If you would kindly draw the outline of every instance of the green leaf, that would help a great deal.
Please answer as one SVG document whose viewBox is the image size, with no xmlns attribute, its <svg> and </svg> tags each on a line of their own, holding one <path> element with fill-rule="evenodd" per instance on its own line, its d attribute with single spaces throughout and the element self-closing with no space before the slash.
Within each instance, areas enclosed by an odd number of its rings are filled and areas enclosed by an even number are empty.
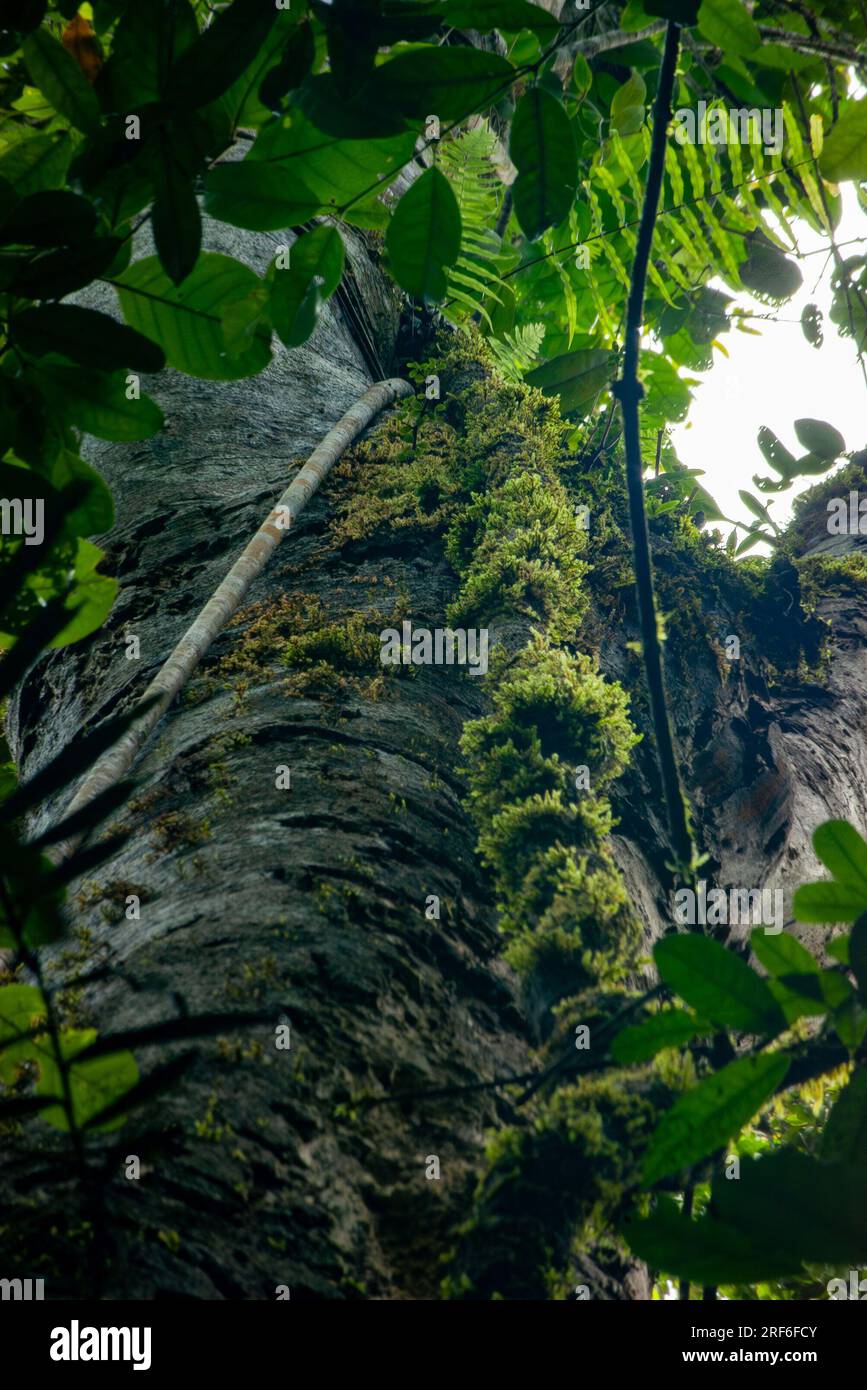
<svg viewBox="0 0 867 1390">
<path fill-rule="evenodd" d="M 42 191 L 31 194 L 20 201 L 0 227 L 0 243 L 46 247 L 64 246 L 90 238 L 95 230 L 96 216 L 94 208 L 86 199 L 68 191 Z"/>
<path fill-rule="evenodd" d="M 198 39 L 198 28 L 194 12 L 187 0 L 175 0 L 168 6 L 161 0 L 136 0 L 131 4 L 127 4 L 112 36 L 111 54 L 99 82 L 110 91 L 115 110 L 131 112 L 161 99 L 168 76 L 170 55 L 176 60 Z"/>
<path fill-rule="evenodd" d="M 822 1136 L 821 1157 L 829 1162 L 861 1163 L 867 1147 L 867 1068 L 862 1066 L 854 1071 L 848 1083 L 838 1097 L 830 1113 Z"/>
<path fill-rule="evenodd" d="M 803 923 L 837 923 L 854 922 L 867 908 L 867 899 L 862 891 L 849 884 L 843 884 L 832 881 L 823 881 L 803 885 L 796 890 L 793 902 L 793 909 L 796 919 Z"/>
<path fill-rule="evenodd" d="M 70 621 L 50 644 L 52 648 L 64 646 L 83 639 L 102 626 L 111 610 L 117 591 L 118 585 L 116 579 L 99 574 L 96 567 L 104 557 L 104 551 L 81 536 L 77 543 L 77 551 L 73 572 L 73 587 L 63 606 L 71 613 Z"/>
<path fill-rule="evenodd" d="M 67 132 L 54 135 L 32 136 L 19 142 L 0 156 L 0 177 L 12 183 L 21 196 L 59 186 L 63 181 L 73 153 L 73 144 Z"/>
<path fill-rule="evenodd" d="M 300 177 L 287 178 L 287 171 L 277 166 L 248 158 L 241 162 L 220 164 L 208 172 L 205 178 L 205 207 L 211 218 L 250 230 L 283 230 L 303 223 L 329 208 L 324 207 L 319 196 L 308 189 Z"/>
<path fill-rule="evenodd" d="M 797 472 L 797 463 L 794 457 L 785 447 L 774 433 L 766 426 L 760 426 L 757 437 L 758 445 L 765 459 L 784 479 L 788 480 L 795 477 Z"/>
<path fill-rule="evenodd" d="M 96 1039 L 96 1030 L 67 1030 L 61 1037 L 61 1051 L 64 1058 L 70 1061 L 69 1076 L 73 1118 L 79 1128 L 135 1086 L 140 1078 L 138 1068 L 132 1052 L 117 1052 L 76 1063 L 74 1057 Z M 38 1096 L 59 1096 L 62 1092 L 62 1079 L 54 1056 L 45 1056 L 35 1090 Z M 43 1112 L 43 1118 L 54 1127 L 62 1131 L 69 1131 L 69 1122 L 64 1109 L 58 1105 Z M 122 1117 L 118 1117 L 98 1127 L 105 1131 L 116 1129 L 122 1122 Z"/>
<path fill-rule="evenodd" d="M 840 935 L 825 943 L 825 949 L 826 953 L 836 960 L 845 965 L 849 966 L 849 952 L 850 938 L 848 933 Z"/>
<path fill-rule="evenodd" d="M 285 268 L 272 267 L 269 308 L 272 325 L 286 347 L 293 348 L 307 340 L 314 328 L 322 305 L 338 287 L 343 273 L 344 249 L 339 231 L 332 226 L 320 225 L 302 236 L 291 246 L 290 265 Z"/>
<path fill-rule="evenodd" d="M 741 501 L 746 508 L 755 516 L 761 520 L 770 523 L 770 517 L 767 508 L 756 498 L 746 490 L 739 490 L 738 494 Z"/>
<path fill-rule="evenodd" d="M 650 1186 L 663 1177 L 680 1171 L 720 1148 L 737 1135 L 782 1084 L 789 1067 L 789 1059 L 781 1054 L 765 1054 L 737 1059 L 703 1080 L 679 1099 L 671 1110 L 664 1113 L 652 1137 L 644 1159 L 642 1174 L 644 1183 Z"/>
<path fill-rule="evenodd" d="M 201 218 L 192 176 L 177 164 L 164 144 L 164 155 L 156 185 L 156 194 L 152 209 L 152 224 L 155 244 L 161 264 L 174 285 L 180 284 L 193 271 L 200 252 L 202 236 Z"/>
<path fill-rule="evenodd" d="M 793 973 L 818 974 L 819 967 L 810 952 L 788 932 L 772 935 L 766 933 L 760 926 L 752 932 L 750 940 L 752 949 L 760 962 L 772 976 L 778 977 Z"/>
<path fill-rule="evenodd" d="M 771 243 L 761 239 L 753 239 L 747 242 L 748 258 L 738 269 L 743 285 L 770 300 L 780 302 L 791 297 L 801 286 L 803 278 L 799 266 Z"/>
<path fill-rule="evenodd" d="M 315 57 L 315 40 L 312 27 L 308 22 L 302 22 L 293 29 L 279 62 L 268 71 L 259 88 L 259 98 L 265 107 L 274 109 L 288 92 L 300 86 L 305 77 L 311 70 Z"/>
<path fill-rule="evenodd" d="M 85 496 L 66 517 L 66 526 L 71 534 L 89 536 L 107 532 L 114 523 L 114 507 L 111 492 L 100 474 L 82 458 L 67 449 L 62 449 L 52 464 L 50 476 L 53 486 L 62 490 L 73 484 L 84 484 Z"/>
<path fill-rule="evenodd" d="M 639 73 L 633 72 L 630 77 L 613 95 L 610 107 L 610 118 L 612 126 L 624 137 L 634 134 L 641 129 L 645 116 L 646 85 Z"/>
<path fill-rule="evenodd" d="M 136 331 L 95 310 L 71 305 L 52 304 L 24 310 L 13 318 L 11 326 L 14 339 L 24 351 L 39 356 L 54 352 L 59 353 L 82 365 L 108 371 L 127 366 L 146 372 L 159 372 L 165 364 L 165 357 L 160 347 Z"/>
<path fill-rule="evenodd" d="M 845 102 L 841 107 L 838 120 L 825 137 L 819 160 L 820 171 L 827 180 L 836 183 L 846 180 L 861 180 L 867 178 L 867 97 L 856 101 Z"/>
<path fill-rule="evenodd" d="M 572 84 L 575 94 L 579 97 L 584 96 L 592 84 L 593 76 L 592 71 L 585 57 L 579 53 L 575 57 L 572 75 Z"/>
<path fill-rule="evenodd" d="M 698 26 L 703 37 L 726 54 L 748 55 L 761 45 L 762 39 L 757 27 L 741 0 L 702 0 L 698 13 Z"/>
<path fill-rule="evenodd" d="M 422 120 L 431 112 L 436 113 L 442 122 L 460 120 L 487 107 L 505 92 L 517 75 L 512 65 L 499 55 L 467 47 L 445 46 L 426 46 L 409 50 L 389 59 L 375 70 L 373 77 L 364 89 L 370 100 L 397 111 L 406 117 Z"/>
<path fill-rule="evenodd" d="M 234 356 L 227 353 L 220 313 L 230 301 L 242 299 L 261 287 L 262 281 L 247 267 L 230 257 L 217 253 L 203 253 L 191 275 L 179 286 L 174 286 L 163 271 L 156 255 L 133 264 L 117 282 L 122 309 L 127 322 L 163 348 L 168 365 L 191 375 L 214 380 L 235 380 L 255 374 L 270 361 L 270 334 L 262 330 L 246 350 Z"/>
<path fill-rule="evenodd" d="M 636 1025 L 627 1027 L 614 1038 L 611 1048 L 612 1057 L 619 1063 L 629 1064 L 647 1061 L 665 1048 L 679 1047 L 699 1035 L 713 1031 L 712 1025 L 690 1013 L 677 1009 L 666 1009 Z"/>
<path fill-rule="evenodd" d="M 538 34 L 546 41 L 552 39 L 559 26 L 554 16 L 539 6 L 524 0 L 445 0 L 442 10 L 442 21 L 449 26 L 463 29 L 470 28 L 484 34 L 496 29 L 510 33 L 516 33 L 523 29 L 529 29 Z"/>
<path fill-rule="evenodd" d="M 774 1036 L 785 1027 L 785 1019 L 766 982 L 737 955 L 712 939 L 693 933 L 669 936 L 656 943 L 653 954 L 661 979 L 700 1015 L 721 1026 Z"/>
<path fill-rule="evenodd" d="M 535 239 L 550 226 L 560 223 L 567 215 L 575 197 L 577 182 L 577 154 L 572 125 L 561 103 L 541 86 L 532 86 L 519 101 L 512 121 L 509 146 L 510 156 L 519 173 L 513 185 L 514 208 L 521 229 L 530 240 Z"/>
<path fill-rule="evenodd" d="M 815 348 L 821 348 L 824 342 L 823 319 L 822 310 L 815 304 L 806 304 L 803 309 L 801 315 L 801 324 L 803 333 L 808 343 Z"/>
<path fill-rule="evenodd" d="M 577 416 L 585 414 L 598 395 L 610 382 L 615 360 L 614 355 L 605 349 L 592 348 L 579 350 L 554 358 L 529 372 L 525 378 L 527 383 L 538 388 L 546 395 L 559 395 L 562 414 Z"/>
<path fill-rule="evenodd" d="M 299 110 L 293 109 L 290 115 L 272 123 L 260 134 L 244 164 L 264 162 L 265 167 L 276 169 L 283 180 L 281 188 L 275 180 L 273 198 L 286 207 L 286 195 L 302 199 L 299 206 L 337 213 L 351 204 L 345 214 L 348 220 L 363 226 L 380 226 L 388 216 L 379 195 L 389 180 L 412 156 L 416 139 L 414 129 L 378 139 L 340 139 L 325 135 L 308 121 Z M 280 225 L 297 225 L 298 219 L 291 218 Z M 309 220 L 307 214 L 299 220 Z"/>
<path fill-rule="evenodd" d="M 750 1233 L 707 1217 L 695 1221 L 684 1215 L 674 1198 L 660 1195 L 656 1202 L 656 1208 L 649 1218 L 630 1221 L 623 1227 L 623 1234 L 632 1252 L 655 1269 L 705 1285 L 748 1282 L 794 1275 L 800 1270 L 802 1262 L 794 1252 L 774 1249 L 758 1250 Z"/>
<path fill-rule="evenodd" d="M 169 73 L 165 94 L 168 101 L 177 109 L 184 110 L 203 106 L 224 94 L 255 60 L 278 16 L 278 12 L 273 0 L 233 0 L 232 4 L 217 15 L 213 23 L 176 59 Z"/>
<path fill-rule="evenodd" d="M 23 264 L 10 285 L 11 292 L 23 298 L 39 300 L 58 299 L 89 284 L 107 271 L 116 258 L 123 244 L 119 237 L 100 237 L 91 239 L 86 243 L 37 256 Z"/>
<path fill-rule="evenodd" d="M 47 30 L 40 29 L 26 39 L 23 46 L 24 59 L 34 84 L 40 90 L 57 112 L 78 129 L 86 133 L 91 132 L 99 126 L 100 116 L 99 105 L 95 94 L 76 62 Z"/>
<path fill-rule="evenodd" d="M 26 1036 L 45 1019 L 45 1006 L 40 992 L 36 987 L 19 984 L 12 984 L 0 988 L 0 1079 L 8 1086 L 14 1082 L 19 1064 L 36 1059 L 40 1051 L 34 1040 Z"/>
<path fill-rule="evenodd" d="M 461 250 L 461 218 L 456 198 L 446 177 L 436 168 L 431 168 L 413 182 L 398 204 L 389 224 L 386 240 L 390 266 L 396 280 L 407 293 L 424 300 L 439 300 L 445 297 L 447 286 L 445 268 L 454 264 Z"/>
<path fill-rule="evenodd" d="M 846 447 L 844 438 L 833 426 L 821 420 L 802 418 L 794 422 L 794 427 L 797 438 L 804 448 L 821 460 L 833 460 L 843 453 Z M 865 855 L 867 855 L 867 846 L 865 846 Z"/>
<path fill-rule="evenodd" d="M 72 424 L 102 439 L 131 441 L 150 438 L 163 427 L 163 415 L 158 406 L 146 395 L 130 399 L 127 394 L 128 384 L 123 373 L 109 376 L 82 368 L 40 364 L 31 368 L 44 395 Z"/>
<path fill-rule="evenodd" d="M 821 824 L 813 834 L 813 847 L 817 856 L 838 882 L 857 888 L 863 893 L 865 908 L 867 910 L 867 844 L 858 832 L 849 822 L 841 820 L 831 820 Z"/>
</svg>

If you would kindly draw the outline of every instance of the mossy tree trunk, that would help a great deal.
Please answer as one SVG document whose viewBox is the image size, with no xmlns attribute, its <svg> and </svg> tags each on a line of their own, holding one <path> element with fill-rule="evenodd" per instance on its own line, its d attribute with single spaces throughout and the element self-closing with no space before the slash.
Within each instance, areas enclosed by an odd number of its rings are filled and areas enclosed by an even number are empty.
<svg viewBox="0 0 867 1390">
<path fill-rule="evenodd" d="M 124 822 L 134 831 L 121 855 L 72 891 L 79 950 L 53 964 L 68 975 L 105 963 L 106 978 L 66 998 L 70 1014 L 106 1031 L 189 1012 L 261 1008 L 275 1020 L 207 1045 L 181 1087 L 125 1123 L 104 1189 L 108 1244 L 101 1292 L 111 1297 L 271 1298 L 282 1284 L 297 1298 L 438 1298 L 447 1251 L 461 1244 L 454 1284 L 477 1296 L 542 1297 L 581 1282 L 598 1298 L 648 1298 L 648 1276 L 609 1241 L 575 1239 L 597 1195 L 581 1165 L 616 1166 L 653 1094 L 645 1089 L 629 1114 L 597 1092 L 586 1099 L 606 1133 L 571 1163 L 530 1156 L 531 1208 L 501 1193 L 462 1244 L 456 1229 L 470 1218 L 488 1131 L 526 1123 L 514 1100 L 492 1090 L 359 1108 L 358 1096 L 458 1086 L 525 1069 L 552 1026 L 550 1006 L 575 983 L 539 968 L 522 979 L 502 957 L 495 877 L 479 863 L 458 744 L 464 724 L 491 710 L 487 684 L 451 667 L 382 668 L 377 633 L 402 621 L 443 628 L 460 586 L 437 519 L 457 485 L 447 448 L 472 427 L 458 403 L 474 374 L 443 376 L 443 417 L 425 447 L 432 472 L 409 512 L 380 492 L 381 512 L 367 516 L 378 468 L 401 469 L 376 440 L 338 468 L 255 589 L 242 621 L 220 637 L 198 677 L 151 739 Z M 25 774 L 140 692 L 220 579 L 296 466 L 377 374 L 391 374 L 423 349 L 413 317 L 394 301 L 362 241 L 351 242 L 357 300 L 333 302 L 312 341 L 249 381 L 206 384 L 166 372 L 152 390 L 168 415 L 165 433 L 141 446 L 95 445 L 88 451 L 116 494 L 119 521 L 105 545 L 122 590 L 109 624 L 89 641 L 42 661 L 23 686 L 11 717 L 15 752 Z M 823 583 L 815 619 L 801 617 L 789 561 L 762 589 L 746 584 L 675 527 L 654 535 L 663 609 L 679 611 L 665 646 L 674 722 L 700 841 L 719 884 L 791 888 L 815 871 L 809 833 L 828 814 L 867 824 L 865 596 L 849 579 Z M 599 659 L 605 676 L 632 691 L 632 721 L 647 734 L 624 547 L 593 520 L 625 516 L 616 463 L 580 480 L 592 497 L 585 620 L 560 640 Z M 633 956 L 670 926 L 668 848 L 649 738 L 608 792 L 619 822 L 609 842 L 635 932 Z M 14 1140 L 3 1180 L 4 1211 L 18 1213 L 22 1257 L 43 1251 L 51 1297 L 83 1295 L 74 1179 L 47 1182 L 26 1138 Z M 490 450 L 466 488 L 533 467 L 533 441 L 549 427 L 541 416 L 523 437 L 512 429 L 515 389 L 486 379 Z M 528 641 L 533 601 L 476 614 L 511 655 Z M 209 246 L 264 265 L 272 241 L 209 226 Z M 831 621 L 823 675 L 802 673 L 805 659 L 818 660 L 819 619 Z M 291 1022 L 291 1050 L 275 1049 L 275 1023 Z M 727 634 L 741 636 L 740 661 L 721 658 Z M 125 1158 L 142 1155 L 141 1180 L 125 1177 Z M 49 1159 L 62 1159 L 62 1140 L 46 1132 Z M 127 635 L 139 638 L 140 660 L 127 659 Z M 787 603 L 793 641 L 779 640 Z M 141 900 L 138 920 L 125 914 L 131 896 Z"/>
</svg>

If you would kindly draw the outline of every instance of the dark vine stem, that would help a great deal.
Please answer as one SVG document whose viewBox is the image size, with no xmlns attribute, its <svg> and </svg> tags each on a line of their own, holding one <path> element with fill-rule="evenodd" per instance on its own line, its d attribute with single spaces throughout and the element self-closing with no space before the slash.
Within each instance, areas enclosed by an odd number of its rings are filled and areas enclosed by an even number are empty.
<svg viewBox="0 0 867 1390">
<path fill-rule="evenodd" d="M 639 405 L 644 393 L 638 375 L 646 280 L 662 185 L 667 134 L 680 36 L 679 25 L 669 21 L 666 30 L 664 50 L 654 109 L 650 161 L 628 297 L 622 377 L 613 388 L 620 402 L 623 417 L 626 472 L 637 593 L 646 677 L 672 848 L 680 870 L 691 873 L 694 853 L 687 811 L 677 766 L 666 698 L 654 590 L 653 573 L 645 503 L 639 427 Z"/>
</svg>

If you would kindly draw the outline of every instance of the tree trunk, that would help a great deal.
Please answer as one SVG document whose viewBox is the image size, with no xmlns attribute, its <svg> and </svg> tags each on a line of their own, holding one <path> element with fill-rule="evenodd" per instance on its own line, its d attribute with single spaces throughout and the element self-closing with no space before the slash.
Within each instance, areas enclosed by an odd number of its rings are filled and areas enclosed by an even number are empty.
<svg viewBox="0 0 867 1390">
<path fill-rule="evenodd" d="M 492 881 L 479 864 L 458 765 L 461 725 L 486 711 L 485 683 L 433 665 L 383 679 L 377 656 L 354 659 L 352 614 L 375 626 L 443 625 L 457 577 L 423 527 L 336 543 L 330 525 L 352 488 L 352 465 L 338 469 L 255 586 L 245 618 L 220 637 L 196 680 L 151 738 L 123 822 L 134 830 L 122 854 L 71 893 L 83 931 L 76 959 L 54 961 L 68 975 L 104 962 L 111 972 L 73 1002 L 81 1017 L 105 1032 L 190 1012 L 261 1008 L 275 1020 L 207 1045 L 180 1087 L 125 1122 L 103 1197 L 111 1243 L 100 1292 L 109 1297 L 273 1298 L 282 1284 L 297 1298 L 436 1299 L 447 1253 L 471 1210 L 488 1130 L 523 1118 L 503 1092 L 481 1090 L 364 1108 L 358 1097 L 478 1083 L 532 1065 L 532 1046 L 547 1034 L 558 987 L 526 989 L 501 959 Z M 89 456 L 110 482 L 119 511 L 105 566 L 121 580 L 111 620 L 92 639 L 41 661 L 22 687 L 10 720 L 16 758 L 30 775 L 83 730 L 133 702 L 212 591 L 296 466 L 376 376 L 399 372 L 422 348 L 412 315 L 394 300 L 360 236 L 351 238 L 356 302 L 331 301 L 312 340 L 248 381 L 212 384 L 164 372 L 152 391 L 167 413 L 166 431 L 141 446 L 90 443 Z M 808 837 L 828 814 L 867 824 L 865 598 L 844 582 L 823 595 L 816 616 L 833 624 L 826 675 L 797 677 L 772 605 L 743 617 L 743 588 L 721 567 L 690 578 L 677 547 L 659 543 L 656 557 L 664 598 L 679 586 L 698 602 L 692 628 L 673 622 L 665 653 L 675 728 L 708 872 L 720 885 L 782 886 L 787 892 L 817 870 Z M 637 659 L 626 645 L 636 637 L 630 592 L 622 587 L 608 606 L 598 601 L 585 630 L 606 674 L 633 691 L 633 718 L 645 737 L 612 799 L 620 822 L 611 843 L 648 945 L 670 926 L 668 849 Z M 74 1183 L 50 1185 L 20 1140 L 2 1186 L 7 1213 L 37 1199 L 20 1238 L 45 1251 L 49 1297 L 85 1295 L 73 1227 Z M 573 1258 L 567 1228 L 551 1239 L 571 1277 L 600 1298 L 648 1298 L 647 1272 L 590 1245 Z M 493 1273 L 507 1212 L 488 1253 L 477 1241 L 468 1261 L 481 1296 L 542 1297 L 539 1271 L 499 1286 Z M 264 270 L 276 240 L 209 224 L 206 243 Z M 345 652 L 298 673 L 282 661 L 286 639 L 325 631 Z M 726 634 L 741 634 L 741 660 L 719 660 Z M 274 1048 L 277 1020 L 291 1022 L 291 1050 Z M 142 1155 L 142 1179 L 125 1178 L 126 1156 Z M 809 649 L 817 620 L 792 626 Z M 140 638 L 141 661 L 127 659 L 127 633 Z M 128 896 L 140 897 L 140 920 L 125 919 Z M 807 549 L 819 545 L 816 519 L 805 525 Z M 499 624 L 507 644 L 528 625 Z M 440 920 L 425 915 L 430 897 L 441 900 Z M 780 566 L 782 609 L 792 576 Z M 425 1175 L 436 1155 L 442 1178 Z M 770 684 L 768 657 L 783 674 Z M 142 1069 L 163 1057 L 139 1054 Z"/>
</svg>

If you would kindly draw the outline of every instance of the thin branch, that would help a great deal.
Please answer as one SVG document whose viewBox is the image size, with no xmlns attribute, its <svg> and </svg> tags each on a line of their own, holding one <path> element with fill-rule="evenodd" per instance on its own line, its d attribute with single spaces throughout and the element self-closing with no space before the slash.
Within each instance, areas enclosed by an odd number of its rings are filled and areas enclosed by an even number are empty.
<svg viewBox="0 0 867 1390">
<path fill-rule="evenodd" d="M 667 132 L 679 45 L 680 26 L 670 21 L 666 30 L 665 44 L 653 115 L 652 141 L 645 194 L 628 298 L 622 379 L 615 386 L 623 415 L 626 468 L 636 584 L 647 683 L 672 847 L 680 868 L 688 873 L 694 857 L 692 838 L 676 760 L 665 691 L 645 502 L 639 426 L 639 405 L 644 393 L 638 377 L 645 288 L 663 177 Z"/>
</svg>

